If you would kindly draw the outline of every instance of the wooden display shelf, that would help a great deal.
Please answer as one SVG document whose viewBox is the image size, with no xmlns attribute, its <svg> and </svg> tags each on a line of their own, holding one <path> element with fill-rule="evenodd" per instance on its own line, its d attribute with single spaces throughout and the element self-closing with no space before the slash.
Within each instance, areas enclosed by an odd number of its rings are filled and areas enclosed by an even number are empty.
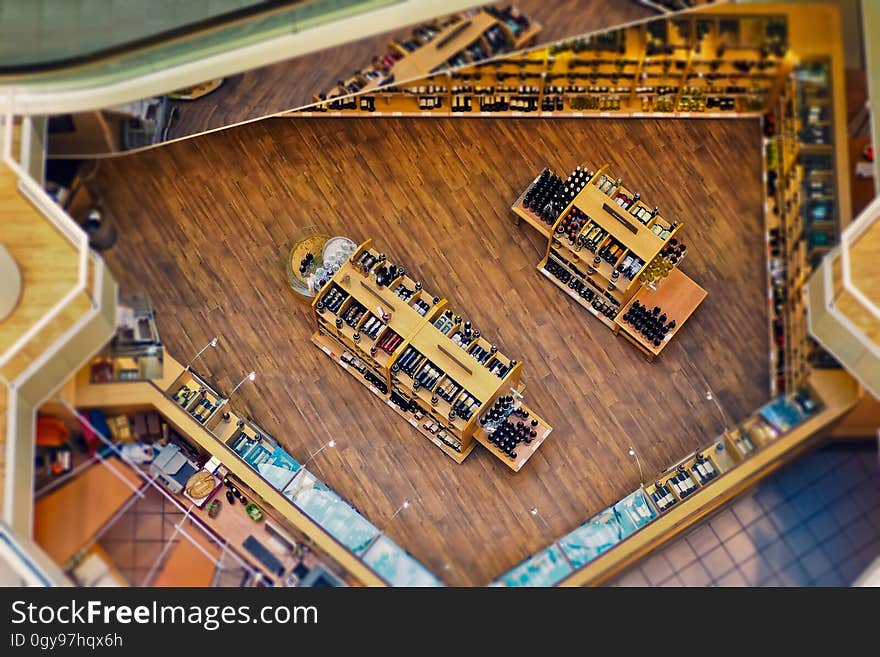
<svg viewBox="0 0 880 657">
<path fill-rule="evenodd" d="M 454 56 L 482 38 L 483 32 L 499 22 L 495 17 L 483 10 L 474 15 L 466 17 L 444 29 L 428 43 L 414 51 L 408 53 L 392 67 L 391 75 L 395 81 L 406 81 L 425 76 Z"/>
<path fill-rule="evenodd" d="M 514 461 L 493 444 L 483 428 L 478 428 L 474 433 L 473 438 L 485 447 L 514 472 L 518 472 L 535 453 L 553 429 L 548 424 L 522 403 L 515 406 L 530 412 L 530 419 L 536 419 L 539 423 L 536 436 L 529 446 L 522 442 L 516 447 L 517 457 Z"/>
<path fill-rule="evenodd" d="M 667 240 L 662 239 L 636 218 L 614 202 L 613 198 L 607 195 L 595 185 L 601 176 L 598 172 L 594 177 L 575 198 L 572 205 L 587 214 L 594 223 L 607 231 L 609 235 L 625 246 L 632 253 L 640 258 L 646 263 L 650 262 L 679 230 L 682 224 L 677 225 Z M 609 211 L 609 208 L 621 217 L 623 221 Z"/>
<path fill-rule="evenodd" d="M 541 234 L 549 240 L 552 230 L 551 226 L 542 221 L 540 217 L 524 206 L 524 199 L 529 190 L 538 180 L 541 176 L 537 176 L 532 182 L 517 199 L 512 206 L 511 209 L 517 216 L 524 220 Z"/>
<path fill-rule="evenodd" d="M 809 385 L 824 405 L 821 410 L 790 431 L 743 457 L 737 453 L 724 456 L 729 468 L 722 470 L 719 456 L 710 447 L 702 451 L 713 460 L 720 474 L 709 483 L 669 508 L 656 519 L 560 582 L 560 586 L 599 585 L 608 581 L 645 555 L 671 540 L 801 453 L 811 445 L 822 439 L 824 432 L 855 405 L 860 397 L 859 387 L 847 373 L 837 370 L 812 371 L 809 378 Z"/>
<path fill-rule="evenodd" d="M 387 286 L 378 284 L 379 269 L 392 264 L 372 248 L 372 240 L 366 240 L 338 269 L 313 301 L 318 330 L 311 340 L 376 395 L 393 406 L 398 395 L 410 406 L 397 411 L 459 464 L 472 451 L 476 418 L 509 389 L 519 384 L 522 366 L 497 350 L 485 336 L 472 335 L 464 348 L 451 339 L 456 333 L 464 330 L 465 322 L 447 307 L 446 301 L 426 291 L 409 275 L 400 275 Z M 369 348 L 381 340 L 380 335 L 375 342 L 361 331 L 368 319 L 367 312 L 387 321 L 385 330 L 392 330 L 400 336 L 400 343 L 391 356 L 378 351 L 374 357 Z M 439 372 L 430 388 L 415 388 L 413 376 L 398 366 L 398 360 L 414 352 L 419 355 L 418 371 L 428 362 Z M 354 303 L 364 307 L 354 326 L 336 326 L 337 316 L 345 316 Z M 346 294 L 335 313 L 326 307 L 324 300 L 333 298 L 336 290 Z M 443 398 L 437 389 L 448 380 L 457 386 L 449 401 Z M 372 382 L 347 362 L 348 358 L 358 359 L 367 373 L 377 380 Z M 502 362 L 509 370 L 501 378 L 491 371 L 495 362 Z M 450 327 L 445 334 L 435 325 L 442 317 Z M 396 294 L 401 285 L 411 292 L 405 299 Z M 482 364 L 472 353 L 477 348 L 485 351 Z M 358 343 L 354 341 L 355 330 L 362 335 Z M 415 417 L 409 409 L 420 412 L 420 418 Z M 420 303 L 423 313 L 416 309 Z"/>
<path fill-rule="evenodd" d="M 471 442 L 466 448 L 463 444 L 461 451 L 457 451 L 439 439 L 436 434 L 431 432 L 424 428 L 424 421 L 416 420 L 413 414 L 399 407 L 377 388 L 369 382 L 347 363 L 341 359 L 346 350 L 341 348 L 339 343 L 334 344 L 328 336 L 317 331 L 312 337 L 312 342 L 326 354 L 344 370 L 363 385 L 378 398 L 408 422 L 423 436 L 432 442 L 457 463 L 462 463 L 472 450 L 475 444 Z"/>
<path fill-rule="evenodd" d="M 775 103 L 790 57 L 780 58 L 773 54 L 763 58 L 758 43 L 763 43 L 766 19 L 762 16 L 756 29 L 749 28 L 753 43 L 747 47 L 726 46 L 726 51 L 717 56 L 718 37 L 714 33 L 706 34 L 698 44 L 694 37 L 696 20 L 717 24 L 717 16 L 703 12 L 666 20 L 669 43 L 674 46 L 673 54 L 647 55 L 649 23 L 618 29 L 618 41 L 625 41 L 625 53 L 604 49 L 576 52 L 571 48 L 555 44 L 517 53 L 509 58 L 502 55 L 456 69 L 446 74 L 449 89 L 460 81 L 479 79 L 481 88 L 494 88 L 498 98 L 529 97 L 537 101 L 534 112 L 511 108 L 499 112 L 481 111 L 479 104 L 480 93 L 468 92 L 457 95 L 470 98 L 472 110 L 468 112 L 452 112 L 452 94 L 444 98 L 444 106 L 435 110 L 420 109 L 411 99 L 404 103 L 393 103 L 369 113 L 355 103 L 348 109 L 331 108 L 331 116 L 389 115 L 394 116 L 474 116 L 517 117 L 521 116 L 620 117 L 658 116 L 676 118 L 759 118 Z M 412 53 L 402 50 L 403 58 L 393 66 L 396 80 L 411 83 L 413 75 L 423 78 L 439 67 L 408 64 L 428 56 L 436 39 Z M 526 73 L 528 84 L 539 87 L 537 93 L 523 94 L 510 90 L 510 77 Z M 392 87 L 377 86 L 382 82 L 372 81 L 358 93 L 405 94 Z M 514 49 L 523 46 L 540 26 L 534 24 L 514 42 Z M 728 16 L 742 25 L 756 24 L 754 15 Z M 708 99 L 732 101 L 729 109 L 708 106 Z M 543 100 L 558 97 L 564 99 L 563 107 L 544 105 Z M 688 39 L 681 38 L 676 23 L 687 24 Z M 783 9 L 773 17 L 791 23 L 791 16 Z M 733 63 L 743 61 L 751 63 L 749 71 L 739 70 Z M 699 74 L 719 76 L 711 83 Z M 323 113 L 305 109 L 306 115 L 319 115 Z M 527 68 L 513 62 L 528 61 Z M 433 73 L 430 80 L 445 74 Z"/>
<path fill-rule="evenodd" d="M 453 59 L 463 56 L 468 63 L 475 61 L 467 49 L 479 42 L 487 56 L 484 61 L 491 61 L 506 52 L 519 50 L 531 41 L 542 29 L 540 24 L 534 21 L 519 35 L 515 35 L 507 23 L 482 8 L 453 16 L 443 27 L 434 22 L 427 25 L 439 31 L 432 39 L 412 50 L 407 49 L 400 41 L 392 40 L 388 43 L 388 49 L 397 59 L 385 73 L 371 64 L 327 93 L 327 102 L 337 98 L 347 98 L 352 96 L 347 87 L 354 82 L 359 85 L 355 94 L 381 93 L 392 82 L 395 86 L 419 80 L 436 72 Z M 507 41 L 506 47 L 499 53 L 491 53 L 492 48 L 484 34 L 495 26 L 501 27 Z M 315 93 L 314 100 L 323 105 L 324 101 Z"/>
<path fill-rule="evenodd" d="M 644 286 L 639 290 L 620 312 L 615 320 L 615 331 L 635 345 L 652 360 L 657 357 L 707 296 L 707 292 L 677 268 L 672 268 L 666 279 L 661 282 L 656 291 Z M 623 321 L 622 317 L 636 300 L 650 308 L 656 306 L 661 307 L 661 313 L 665 313 L 670 321 L 675 320 L 676 327 L 666 335 L 660 346 L 656 347 Z"/>
<path fill-rule="evenodd" d="M 216 424 L 227 401 L 216 389 L 192 371 L 185 369 L 168 389 L 174 391 L 168 396 L 197 421 L 210 430 Z M 199 417 L 194 413 L 203 401 L 209 402 L 212 407 L 210 414 L 204 418 Z M 176 397 L 185 388 L 189 389 L 191 395 L 185 399 Z"/>
<path fill-rule="evenodd" d="M 613 330 L 615 325 L 613 320 L 598 312 L 596 309 L 592 308 L 591 303 L 587 301 L 556 278 L 540 265 L 537 268 L 539 272 L 581 306 L 588 310 L 594 316 L 609 328 Z"/>
<path fill-rule="evenodd" d="M 312 338 L 312 342 L 329 356 L 347 372 L 367 388 L 374 394 L 379 397 L 384 401 L 389 393 L 384 393 L 349 364 L 340 359 L 347 353 L 358 360 L 362 360 L 360 356 L 353 354 L 347 346 L 338 341 L 332 341 L 331 337 L 324 333 L 316 332 Z"/>
<path fill-rule="evenodd" d="M 642 299 L 652 298 L 652 291 L 644 287 L 637 274 L 651 264 L 683 226 L 680 222 L 673 226 L 658 213 L 645 223 L 615 202 L 614 196 L 621 194 L 634 201 L 636 195 L 623 185 L 614 185 L 611 197 L 601 189 L 598 184 L 613 180 L 605 166 L 600 167 L 560 213 L 549 232 L 522 207 L 524 196 L 540 177 L 536 178 L 511 207 L 517 217 L 523 218 L 548 240 L 545 256 L 537 266 L 538 271 L 617 334 L 622 326 L 593 307 L 593 299 L 588 301 L 576 290 L 554 276 L 547 266 L 551 259 L 562 267 L 578 282 L 592 291 L 601 302 L 616 310 L 614 317 L 620 317 L 639 293 Z M 664 302 L 681 316 L 677 329 L 707 294 L 688 278 L 684 277 L 690 284 L 677 283 L 668 288 Z M 595 252 L 583 246 L 577 247 L 556 232 L 568 218 L 573 208 L 581 211 L 588 219 L 577 233 L 576 240 L 599 227 L 604 233 L 596 242 Z M 600 257 L 600 263 L 593 262 L 605 245 L 613 241 L 622 251 L 613 265 Z M 663 349 L 656 349 L 638 336 L 633 336 L 625 329 L 624 336 L 652 359 Z M 631 280 L 621 275 L 614 280 L 616 266 L 631 257 L 636 259 L 632 266 L 639 268 Z M 650 213 L 652 205 L 640 198 L 632 207 L 641 208 Z M 664 239 L 652 230 L 657 225 L 670 233 Z M 682 275 L 673 266 L 674 280 Z M 672 299 L 678 293 L 686 295 L 683 299 Z"/>
<path fill-rule="evenodd" d="M 279 117 L 297 118 L 302 117 L 329 117 L 333 118 L 360 117 L 422 118 L 431 117 L 448 118 L 452 117 L 475 118 L 607 118 L 660 118 L 717 119 L 721 118 L 734 119 L 759 119 L 761 112 L 715 111 L 708 110 L 704 112 L 684 111 L 618 110 L 589 110 L 539 111 L 527 112 L 512 110 L 488 112 L 475 108 L 469 112 L 452 112 L 445 106 L 439 109 L 414 111 L 398 110 L 368 112 L 363 110 L 335 110 L 321 111 L 312 107 L 301 110 L 295 110 L 279 115 Z"/>
<path fill-rule="evenodd" d="M 413 335 L 410 344 L 435 364 L 438 368 L 451 377 L 467 391 L 484 404 L 498 394 L 499 388 L 513 385 L 518 379 L 519 368 L 515 367 L 504 379 L 500 379 L 479 363 L 449 338 L 432 325 L 426 325 Z M 515 380 L 509 379 L 513 375 Z"/>
<path fill-rule="evenodd" d="M 227 407 L 223 410 L 229 413 L 229 420 L 223 420 L 221 415 L 212 431 L 220 441 L 228 444 L 231 439 L 239 433 L 239 429 L 236 424 L 240 421 L 245 421 L 245 426 L 248 426 L 247 421 Z"/>
</svg>

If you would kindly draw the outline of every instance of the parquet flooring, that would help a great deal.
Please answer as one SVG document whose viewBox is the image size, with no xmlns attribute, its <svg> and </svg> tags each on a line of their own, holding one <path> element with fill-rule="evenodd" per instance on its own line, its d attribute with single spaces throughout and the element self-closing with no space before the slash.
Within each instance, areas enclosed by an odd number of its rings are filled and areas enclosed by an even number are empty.
<svg viewBox="0 0 880 657">
<path fill-rule="evenodd" d="M 221 336 L 221 348 L 206 351 L 196 367 L 227 391 L 251 369 L 258 371 L 255 383 L 243 386 L 232 399 L 301 460 L 334 436 L 338 443 L 309 466 L 388 534 L 450 584 L 483 585 L 638 486 L 638 474 L 626 450 L 636 447 L 648 478 L 721 432 L 722 418 L 704 393 L 707 381 L 731 417 L 740 420 L 768 397 L 767 328 L 759 128 L 753 120 L 529 119 L 302 119 L 271 119 L 103 162 L 93 183 L 120 232 L 117 245 L 104 255 L 123 290 L 147 290 L 156 307 L 160 332 L 169 352 L 184 361 L 215 334 Z M 284 285 L 283 255 L 294 232 L 311 223 L 359 241 L 369 237 L 470 319 L 506 353 L 523 361 L 527 402 L 554 426 L 552 435 L 518 475 L 479 447 L 462 465 L 456 465 L 309 343 L 314 324 L 310 309 Z M 647 201 L 686 223 L 682 234 L 690 249 L 682 269 L 710 292 L 708 298 L 653 365 L 535 271 L 543 244 L 530 227 L 514 225 L 508 206 L 545 164 L 566 172 L 579 162 L 597 167 L 605 162 Z M 388 520 L 405 497 L 413 506 Z M 534 505 L 548 525 L 528 512 Z"/>
</svg>

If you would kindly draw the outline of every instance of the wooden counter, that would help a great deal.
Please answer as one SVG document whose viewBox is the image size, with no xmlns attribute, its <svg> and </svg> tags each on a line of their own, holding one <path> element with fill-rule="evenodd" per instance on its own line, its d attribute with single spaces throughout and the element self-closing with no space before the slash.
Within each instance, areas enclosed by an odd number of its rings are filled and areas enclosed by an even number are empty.
<svg viewBox="0 0 880 657">
<path fill-rule="evenodd" d="M 485 30 L 498 22 L 496 18 L 482 11 L 473 16 L 467 17 L 443 30 L 430 42 L 414 51 L 410 52 L 394 65 L 391 72 L 396 84 L 427 75 L 455 55 L 469 46 L 480 38 Z"/>
<path fill-rule="evenodd" d="M 78 378 L 76 401 L 79 408 L 98 408 L 115 411 L 132 408 L 142 409 L 153 408 L 178 432 L 216 458 L 228 468 L 231 474 L 242 481 L 323 551 L 361 582 L 370 586 L 388 586 L 382 579 L 297 508 L 284 496 L 265 481 L 229 447 L 223 443 L 210 431 L 164 394 L 164 389 L 158 385 L 148 382 L 88 384 L 88 376 Z M 183 372 L 184 367 L 166 353 L 165 358 L 165 376 L 161 382 L 170 384 Z"/>
<path fill-rule="evenodd" d="M 819 370 L 812 373 L 808 381 L 824 404 L 824 409 L 793 430 L 754 452 L 751 456 L 712 482 L 678 503 L 646 526 L 560 582 L 560 586 L 599 585 L 609 580 L 639 559 L 666 543 L 727 502 L 823 439 L 827 430 L 856 404 L 861 394 L 859 386 L 846 372 L 839 370 Z"/>
<path fill-rule="evenodd" d="M 676 267 L 672 269 L 655 291 L 646 286 L 642 287 L 624 307 L 615 319 L 615 331 L 639 348 L 651 360 L 657 357 L 706 297 L 707 292 Z M 674 320 L 677 325 L 667 335 L 658 348 L 648 341 L 630 325 L 623 321 L 623 317 L 636 300 L 650 308 L 658 305 L 667 316 L 669 321 Z"/>
</svg>

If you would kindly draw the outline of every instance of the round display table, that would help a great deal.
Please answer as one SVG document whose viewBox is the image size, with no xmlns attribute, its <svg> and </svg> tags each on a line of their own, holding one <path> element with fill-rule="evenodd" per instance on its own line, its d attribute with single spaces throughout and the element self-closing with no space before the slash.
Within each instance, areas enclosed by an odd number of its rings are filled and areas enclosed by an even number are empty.
<svg viewBox="0 0 880 657">
<path fill-rule="evenodd" d="M 292 290 L 306 300 L 312 300 L 342 263 L 356 250 L 357 246 L 352 240 L 343 236 L 330 237 L 320 231 L 317 226 L 308 226 L 294 236 L 286 256 L 286 279 Z"/>
</svg>

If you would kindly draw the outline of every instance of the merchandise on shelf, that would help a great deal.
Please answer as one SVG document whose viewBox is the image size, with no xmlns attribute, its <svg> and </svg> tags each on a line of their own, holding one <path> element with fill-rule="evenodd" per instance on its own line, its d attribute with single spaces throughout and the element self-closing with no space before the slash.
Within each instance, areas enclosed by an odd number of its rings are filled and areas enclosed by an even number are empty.
<svg viewBox="0 0 880 657">
<path fill-rule="evenodd" d="M 440 71 L 470 65 L 523 47 L 540 31 L 541 26 L 531 20 L 514 6 L 503 9 L 493 7 L 471 10 L 423 24 L 413 29 L 410 38 L 389 41 L 387 52 L 374 57 L 370 64 L 346 80 L 338 80 L 332 89 L 314 96 L 320 110 L 375 112 L 375 96 L 363 97 L 360 103 L 351 94 L 376 93 L 394 93 L 413 94 L 418 100 L 419 110 L 428 111 L 444 107 L 445 87 L 418 85 L 414 87 L 391 87 L 397 81 L 403 82 Z"/>
<path fill-rule="evenodd" d="M 548 239 L 546 255 L 538 266 L 539 271 L 616 333 L 620 333 L 650 358 L 656 357 L 676 330 L 694 311 L 707 293 L 677 270 L 688 250 L 678 235 L 684 224 L 663 218 L 658 207 L 647 204 L 638 191 L 632 192 L 624 186 L 621 179 L 608 174 L 607 165 L 596 170 L 578 165 L 566 179 L 545 168 L 514 203 L 511 209 L 519 218 L 524 219 Z M 662 303 L 648 303 L 635 299 L 644 289 L 659 290 Z M 675 283 L 664 283 L 672 271 L 676 272 Z M 665 309 L 667 301 L 672 306 L 668 314 Z"/>
<path fill-rule="evenodd" d="M 380 60 L 380 73 L 369 79 L 363 74 L 339 83 L 335 89 L 315 98 L 317 105 L 301 110 L 308 113 L 332 111 L 341 115 L 373 114 L 462 116 L 467 115 L 557 116 L 670 114 L 680 116 L 757 116 L 767 110 L 779 80 L 786 74 L 787 25 L 784 17 L 717 17 L 704 14 L 667 18 L 537 48 L 505 58 L 495 57 L 501 52 L 520 48 L 526 39 L 513 29 L 507 37 L 509 48 L 493 50 L 483 47 L 418 69 L 406 64 L 406 58 L 419 58 L 427 49 L 394 49 L 392 61 Z M 533 24 L 523 34 L 531 37 L 536 29 Z M 362 94 L 360 102 L 346 94 Z M 815 138 L 820 140 L 823 131 L 817 127 Z M 491 62 L 473 63 L 492 56 Z M 462 27 L 444 28 L 453 32 Z"/>
<path fill-rule="evenodd" d="M 522 403 L 521 364 L 502 353 L 498 346 L 488 341 L 472 323 L 448 307 L 446 300 L 427 292 L 420 281 L 412 280 L 404 268 L 391 263 L 385 254 L 372 249 L 368 240 L 340 267 L 314 303 L 318 327 L 312 341 L 450 457 L 460 464 L 479 442 L 512 469 L 518 472 L 551 431 L 549 426 Z M 502 428 L 496 426 L 502 412 L 507 423 Z"/>
</svg>

